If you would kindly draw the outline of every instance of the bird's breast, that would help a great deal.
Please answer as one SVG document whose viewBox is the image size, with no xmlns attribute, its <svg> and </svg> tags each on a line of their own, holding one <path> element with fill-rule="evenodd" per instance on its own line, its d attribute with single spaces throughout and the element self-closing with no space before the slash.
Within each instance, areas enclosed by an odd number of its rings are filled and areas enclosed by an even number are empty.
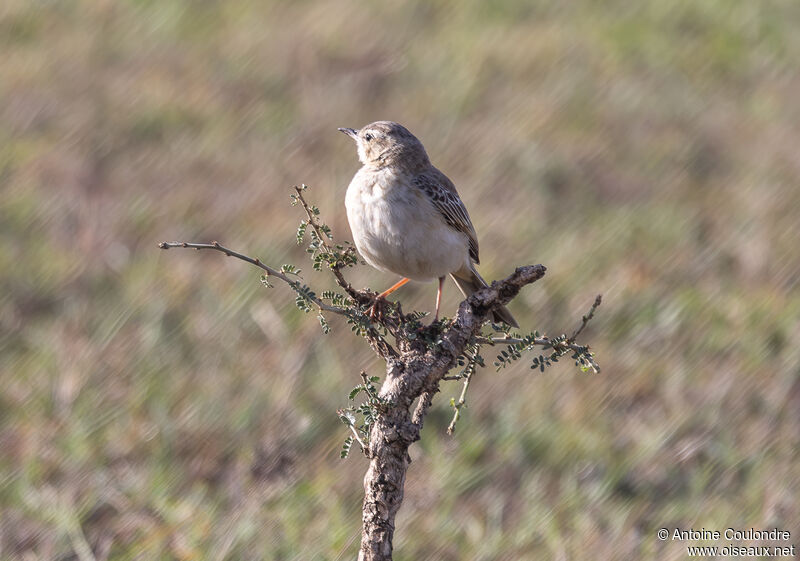
<svg viewBox="0 0 800 561">
<path fill-rule="evenodd" d="M 367 262 L 376 268 L 416 280 L 427 280 L 440 277 L 460 269 L 469 262 L 467 237 L 463 234 L 451 228 L 424 193 L 403 178 L 388 170 L 375 171 L 362 169 L 353 179 L 348 189 L 345 202 L 349 221 L 356 247 Z"/>
</svg>

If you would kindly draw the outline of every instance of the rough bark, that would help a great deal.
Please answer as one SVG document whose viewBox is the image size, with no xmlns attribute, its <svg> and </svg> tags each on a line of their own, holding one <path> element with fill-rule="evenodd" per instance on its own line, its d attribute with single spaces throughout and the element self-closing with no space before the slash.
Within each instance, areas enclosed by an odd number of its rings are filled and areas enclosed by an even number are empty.
<svg viewBox="0 0 800 561">
<path fill-rule="evenodd" d="M 370 462 L 364 481 L 363 526 L 359 561 L 391 561 L 396 514 L 403 501 L 405 477 L 411 459 L 408 451 L 411 444 L 418 440 L 425 416 L 441 380 L 454 365 L 472 338 L 477 335 L 495 307 L 506 304 L 517 295 L 522 287 L 536 281 L 544 275 L 545 267 L 541 265 L 519 267 L 511 276 L 472 295 L 462 303 L 454 321 L 440 333 L 440 343 L 431 348 L 416 340 L 397 340 L 398 353 L 382 355 L 387 363 L 387 375 L 379 394 L 386 405 L 377 417 L 372 427 L 366 453 Z M 418 400 L 412 414 L 412 405 Z"/>
<path fill-rule="evenodd" d="M 409 445 L 419 438 L 419 429 L 411 420 L 403 389 L 404 369 L 402 363 L 392 361 L 387 368 L 387 378 L 379 395 L 392 405 L 376 419 L 371 431 L 368 453 L 370 464 L 364 480 L 365 496 L 362 515 L 363 519 L 362 545 L 359 560 L 378 560 L 391 559 L 395 516 L 403 500 L 405 477 L 411 459 L 408 453 Z"/>
</svg>

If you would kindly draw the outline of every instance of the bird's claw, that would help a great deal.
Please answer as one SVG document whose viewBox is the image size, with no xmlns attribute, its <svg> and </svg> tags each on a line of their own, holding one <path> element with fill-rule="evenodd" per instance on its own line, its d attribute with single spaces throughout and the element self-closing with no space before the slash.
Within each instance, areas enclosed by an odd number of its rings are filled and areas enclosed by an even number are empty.
<svg viewBox="0 0 800 561">
<path fill-rule="evenodd" d="M 370 321 L 379 323 L 383 321 L 386 309 L 387 301 L 384 297 L 379 295 L 375 297 L 373 302 L 368 309 L 368 314 Z"/>
</svg>

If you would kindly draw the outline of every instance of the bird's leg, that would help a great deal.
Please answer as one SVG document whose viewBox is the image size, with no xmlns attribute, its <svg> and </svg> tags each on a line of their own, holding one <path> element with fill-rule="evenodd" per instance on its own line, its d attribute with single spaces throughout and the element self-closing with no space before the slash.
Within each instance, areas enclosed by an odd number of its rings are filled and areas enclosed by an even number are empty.
<svg viewBox="0 0 800 561">
<path fill-rule="evenodd" d="M 445 281 L 445 277 L 443 276 L 439 278 L 439 283 L 437 292 L 436 303 L 434 323 L 438 322 L 438 318 L 439 312 L 441 299 L 443 290 L 443 286 Z"/>
<path fill-rule="evenodd" d="M 370 320 L 380 320 L 383 315 L 383 309 L 386 302 L 386 297 L 410 281 L 408 278 L 403 278 L 388 289 L 377 295 L 373 303 L 369 309 L 369 314 Z"/>
<path fill-rule="evenodd" d="M 381 298 L 385 299 L 389 295 L 410 281 L 411 280 L 407 278 L 403 278 L 388 289 L 378 295 L 377 298 Z"/>
</svg>

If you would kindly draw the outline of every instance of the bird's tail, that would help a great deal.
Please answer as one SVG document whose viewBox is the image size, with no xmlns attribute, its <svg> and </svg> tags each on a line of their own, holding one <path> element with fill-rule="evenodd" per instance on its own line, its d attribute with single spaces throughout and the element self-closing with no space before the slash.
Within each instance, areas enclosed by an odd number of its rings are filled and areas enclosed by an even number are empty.
<svg viewBox="0 0 800 561">
<path fill-rule="evenodd" d="M 472 266 L 468 269 L 463 269 L 450 275 L 454 282 L 465 297 L 467 297 L 477 291 L 488 286 L 484 279 L 478 273 Z M 503 322 L 515 328 L 520 328 L 518 323 L 505 306 L 494 309 L 493 316 L 493 321 L 497 323 Z"/>
</svg>

